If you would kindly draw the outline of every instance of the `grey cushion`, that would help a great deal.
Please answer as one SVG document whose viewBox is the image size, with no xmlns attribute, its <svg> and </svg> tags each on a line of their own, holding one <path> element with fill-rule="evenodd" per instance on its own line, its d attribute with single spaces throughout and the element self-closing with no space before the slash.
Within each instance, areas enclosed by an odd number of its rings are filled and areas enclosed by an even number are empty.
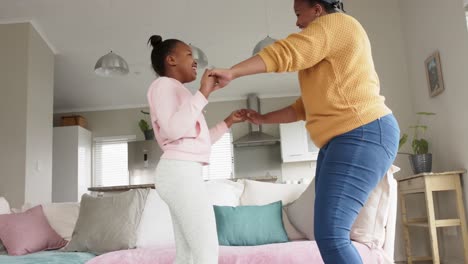
<svg viewBox="0 0 468 264">
<path fill-rule="evenodd" d="M 82 196 L 79 215 L 70 243 L 64 249 L 64 251 L 90 252 L 98 255 L 112 251 L 135 248 L 137 237 L 137 230 L 145 205 L 149 189 L 136 189 L 121 193 L 112 196 L 96 198 L 86 194 Z"/>
<path fill-rule="evenodd" d="M 304 234 L 309 240 L 315 240 L 314 231 L 314 214 L 315 192 L 315 178 L 301 195 L 298 199 L 289 205 L 284 207 L 287 214 L 288 218 L 291 223 L 299 232 Z"/>
</svg>

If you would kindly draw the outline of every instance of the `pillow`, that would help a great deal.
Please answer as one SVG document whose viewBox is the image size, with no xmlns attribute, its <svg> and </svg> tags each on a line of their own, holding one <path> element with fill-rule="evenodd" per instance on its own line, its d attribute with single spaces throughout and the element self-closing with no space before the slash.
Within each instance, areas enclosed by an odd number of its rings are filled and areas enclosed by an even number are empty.
<svg viewBox="0 0 468 264">
<path fill-rule="evenodd" d="M 236 207 L 224 206 L 214 206 L 219 244 L 227 246 L 251 246 L 275 243 L 281 243 L 288 242 L 288 238 L 283 226 L 282 215 L 282 202 L 278 201 L 267 205 L 259 206 L 240 206 Z"/>
<path fill-rule="evenodd" d="M 171 215 L 167 204 L 161 199 L 156 190 L 153 189 L 149 191 L 139 226 L 137 230 L 137 236 L 136 247 L 140 248 L 162 246 L 175 244 Z"/>
<path fill-rule="evenodd" d="M 73 231 L 77 221 L 79 213 L 80 207 L 80 203 L 50 203 L 48 204 L 44 204 L 43 207 L 44 213 L 48 220 L 52 228 L 61 236 L 65 239 L 69 241 L 71 240 Z"/>
<path fill-rule="evenodd" d="M 284 184 L 260 182 L 258 181 L 244 180 L 244 191 L 241 197 L 241 205 L 263 205 L 271 203 L 275 201 L 282 200 L 282 204 L 288 204 L 295 201 L 304 191 L 308 185 L 302 184 Z M 294 225 L 292 225 L 285 211 L 283 213 L 283 223 L 289 240 L 303 240 L 307 238 L 302 232 L 298 231 Z M 285 205 L 284 209 L 288 208 Z"/>
<path fill-rule="evenodd" d="M 9 204 L 7 200 L 3 197 L 0 197 L 0 215 L 5 214 L 9 214 L 11 213 Z M 0 255 L 4 255 L 7 254 L 6 250 L 1 241 L 0 239 Z"/>
<path fill-rule="evenodd" d="M 228 206 L 236 206 L 240 205 L 240 198 L 244 189 L 244 185 L 242 183 L 234 182 L 230 180 L 212 180 L 205 182 L 206 189 L 209 197 L 213 205 Z"/>
<path fill-rule="evenodd" d="M 295 228 L 295 227 L 290 221 L 287 215 L 286 210 L 287 206 L 285 206 L 284 208 L 283 206 L 282 213 L 283 225 L 287 235 L 289 241 L 307 240 L 307 238 L 305 235 Z"/>
<path fill-rule="evenodd" d="M 78 219 L 70 242 L 63 250 L 68 251 L 89 252 L 97 255 L 112 251 L 135 248 L 137 237 L 137 229 L 139 225 L 149 190 L 147 189 L 136 189 L 106 197 L 95 197 L 85 194 L 82 197 Z"/>
<path fill-rule="evenodd" d="M 11 212 L 10 207 L 8 202 L 4 197 L 0 197 L 0 215 L 5 214 L 10 214 Z"/>
<path fill-rule="evenodd" d="M 304 191 L 308 186 L 304 184 L 287 184 L 269 183 L 257 181 L 248 180 L 244 180 L 244 191 L 241 197 L 240 202 L 241 205 L 263 205 L 271 203 L 280 200 L 282 201 L 282 204 L 286 205 L 295 201 Z"/>
<path fill-rule="evenodd" d="M 351 234 L 350 235 L 352 240 L 365 244 L 372 248 L 375 247 L 382 248 L 385 242 L 386 234 L 386 225 L 389 215 L 391 203 L 390 196 L 391 192 L 390 191 L 393 179 L 393 174 L 401 170 L 397 167 L 392 165 L 391 167 L 384 177 L 373 191 L 362 209 L 351 230 Z"/>
<path fill-rule="evenodd" d="M 385 239 L 385 225 L 388 214 L 390 202 L 388 198 L 389 196 L 388 180 L 393 178 L 393 173 L 399 169 L 393 165 L 370 195 L 367 202 L 361 210 L 351 230 L 351 239 L 358 242 L 365 244 L 371 247 L 381 248 Z M 290 221 L 300 232 L 304 233 L 309 240 L 314 240 L 314 212 L 315 190 L 315 178 L 307 189 L 294 203 L 287 207 L 287 214 Z"/>
<path fill-rule="evenodd" d="M 49 249 L 57 249 L 66 245 L 67 241 L 61 237 L 52 229 L 43 212 L 42 206 L 39 205 L 22 213 L 12 214 L 0 215 L 0 238 L 7 250 L 9 255 L 13 255 L 17 256 Z"/>
<path fill-rule="evenodd" d="M 60 236 L 69 241 L 71 240 L 72 234 L 78 217 L 80 204 L 78 203 L 68 202 L 70 203 L 52 203 L 42 204 L 43 211 L 48 221 L 51 226 Z M 25 204 L 22 208 L 23 212 L 24 211 L 32 207 L 30 204 Z"/>
<path fill-rule="evenodd" d="M 307 239 L 311 240 L 315 240 L 314 231 L 314 213 L 315 191 L 315 177 L 308 186 L 308 187 L 298 199 L 288 206 L 285 207 L 286 214 L 292 225 L 300 231 Z"/>
</svg>

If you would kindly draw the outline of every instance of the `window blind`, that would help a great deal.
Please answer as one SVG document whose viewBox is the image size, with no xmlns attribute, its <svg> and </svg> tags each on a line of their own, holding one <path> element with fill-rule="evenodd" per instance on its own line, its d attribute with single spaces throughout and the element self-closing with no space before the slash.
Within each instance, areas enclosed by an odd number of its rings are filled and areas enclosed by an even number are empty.
<svg viewBox="0 0 468 264">
<path fill-rule="evenodd" d="M 203 167 L 203 175 L 204 179 L 228 179 L 233 177 L 234 173 L 234 166 L 232 140 L 232 136 L 231 132 L 227 132 L 214 144 L 212 146 L 210 158 L 210 165 Z"/>
<path fill-rule="evenodd" d="M 128 156 L 128 142 L 136 140 L 136 136 L 132 135 L 130 136 L 104 137 L 94 139 L 93 158 L 94 161 L 93 186 L 104 186 L 129 185 Z"/>
</svg>

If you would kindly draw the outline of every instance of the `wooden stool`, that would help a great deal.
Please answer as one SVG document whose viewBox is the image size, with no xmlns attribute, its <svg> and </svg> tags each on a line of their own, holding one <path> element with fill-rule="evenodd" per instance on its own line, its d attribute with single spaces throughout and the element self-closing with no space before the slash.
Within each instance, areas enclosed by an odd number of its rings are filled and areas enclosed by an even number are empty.
<svg viewBox="0 0 468 264">
<path fill-rule="evenodd" d="M 463 195 L 461 185 L 460 176 L 466 172 L 461 170 L 439 173 L 423 173 L 402 178 L 397 179 L 399 192 L 399 198 L 401 202 L 401 207 L 403 224 L 403 228 L 406 245 L 407 263 L 411 264 L 415 261 L 431 261 L 436 264 L 440 264 L 440 259 L 438 246 L 437 227 L 447 227 L 460 226 L 462 234 L 463 246 L 463 251 L 465 263 L 468 263 L 468 233 L 463 200 Z M 458 218 L 454 219 L 444 219 L 439 220 L 435 219 L 435 215 L 433 195 L 437 191 L 455 191 L 456 197 L 456 202 Z M 412 256 L 408 226 L 426 227 L 429 229 L 431 244 L 432 256 Z M 418 193 L 424 193 L 426 202 L 427 212 L 427 218 L 407 218 L 407 211 L 405 199 L 405 195 L 410 194 L 415 194 Z"/>
</svg>

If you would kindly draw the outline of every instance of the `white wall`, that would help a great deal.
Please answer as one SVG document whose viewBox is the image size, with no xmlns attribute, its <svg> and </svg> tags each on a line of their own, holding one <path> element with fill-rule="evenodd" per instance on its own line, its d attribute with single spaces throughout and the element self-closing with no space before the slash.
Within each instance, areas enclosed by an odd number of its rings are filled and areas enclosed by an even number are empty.
<svg viewBox="0 0 468 264">
<path fill-rule="evenodd" d="M 53 111 L 54 55 L 48 46 L 36 31 L 33 26 L 29 25 L 28 65 L 27 110 L 27 134 L 26 138 L 27 144 L 25 194 L 25 202 L 37 203 L 38 202 L 50 202 L 52 189 L 52 127 Z"/>
<path fill-rule="evenodd" d="M 468 67 L 468 38 L 463 0 L 400 0 L 404 33 L 407 45 L 406 51 L 412 96 L 415 111 L 430 111 L 438 114 L 428 122 L 430 127 L 429 136 L 431 145 L 430 149 L 433 154 L 433 171 L 451 170 L 459 168 L 468 168 L 468 141 L 466 134 L 468 127 L 468 120 L 465 115 L 468 111 L 468 105 L 466 101 L 468 97 L 468 75 L 466 71 Z M 434 98 L 429 97 L 424 65 L 424 60 L 436 50 L 440 52 L 444 81 L 446 91 Z M 460 252 L 458 238 L 456 231 L 453 235 L 447 234 L 446 239 L 447 243 L 443 253 L 447 259 L 457 255 L 455 251 Z M 465 184 L 465 200 L 468 188 Z M 468 180 L 465 174 L 464 183 Z"/>
<path fill-rule="evenodd" d="M 1 125 L 0 148 L 0 195 L 5 195 L 14 207 L 20 206 L 25 202 L 47 202 L 51 201 L 52 161 L 52 119 L 53 75 L 54 55 L 30 23 L 17 24 L 0 25 L 0 35 L 3 39 L 0 43 L 0 56 L 2 60 L 0 68 L 0 75 L 2 96 L 0 98 L 0 120 Z"/>
<path fill-rule="evenodd" d="M 26 151 L 27 113 L 27 93 L 28 51 L 28 33 L 29 29 L 27 24 L 15 24 L 13 25 L 0 25 L 0 34 L 2 41 L 0 41 L 0 57 L 2 61 L 0 64 L 0 90 L 1 90 L 0 103 L 0 196 L 6 196 L 12 206 L 19 206 L 23 204 L 24 200 L 25 169 Z"/>
</svg>

